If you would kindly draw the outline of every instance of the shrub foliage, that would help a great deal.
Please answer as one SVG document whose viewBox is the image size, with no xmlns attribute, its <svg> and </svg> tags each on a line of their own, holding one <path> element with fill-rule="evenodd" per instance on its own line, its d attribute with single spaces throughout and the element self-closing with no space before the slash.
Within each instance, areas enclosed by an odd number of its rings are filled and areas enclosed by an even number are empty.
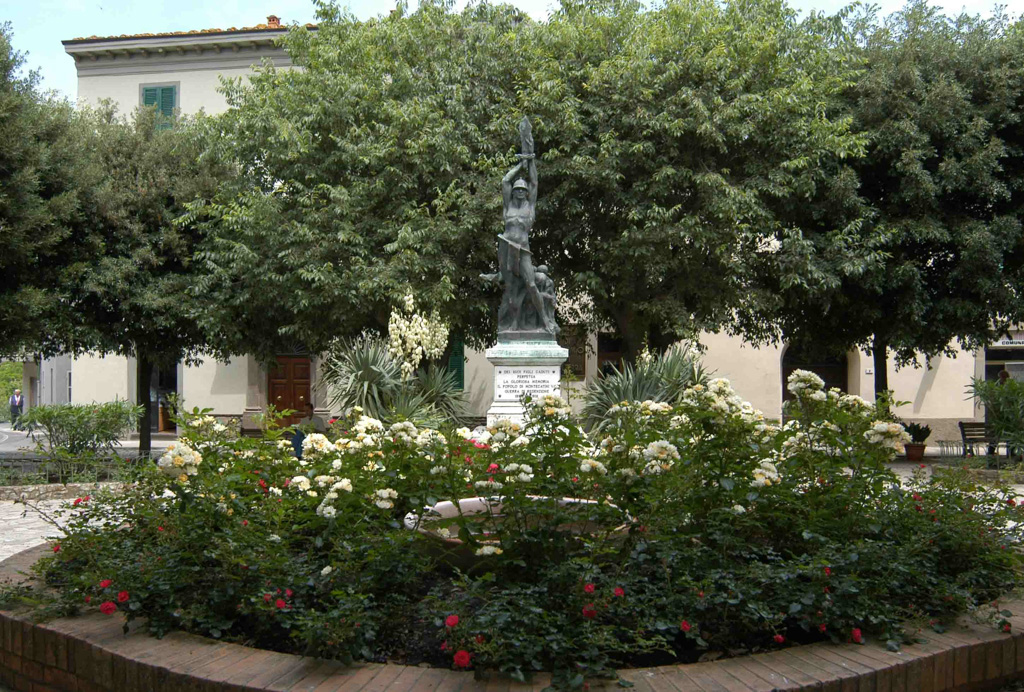
<svg viewBox="0 0 1024 692">
<path fill-rule="evenodd" d="M 556 396 L 532 402 L 526 424 L 438 431 L 401 421 L 388 427 L 356 410 L 329 436 L 310 434 L 298 461 L 280 430 L 269 429 L 263 439 L 243 438 L 201 416 L 185 421 L 180 441 L 121 494 L 98 495 L 70 510 L 59 548 L 43 567 L 66 609 L 94 608 L 139 617 L 158 635 L 177 629 L 273 648 L 342 659 L 427 661 L 456 668 L 497 669 L 516 679 L 553 669 L 557 686 L 572 687 L 623 665 L 692 660 L 703 651 L 755 650 L 826 638 L 843 641 L 883 636 L 895 647 L 907 639 L 906 619 L 940 622 L 993 601 L 1018 583 L 1018 506 L 1006 489 L 982 488 L 955 474 L 929 481 L 921 473 L 902 483 L 885 465 L 908 437 L 861 398 L 825 390 L 815 375 L 797 370 L 788 385 L 795 394 L 784 425 L 766 420 L 720 379 L 689 387 L 674 405 L 652 401 L 620 403 L 608 412 L 608 423 L 595 438 L 587 435 Z M 446 514 L 442 501 L 485 497 L 475 515 L 468 501 Z"/>
</svg>

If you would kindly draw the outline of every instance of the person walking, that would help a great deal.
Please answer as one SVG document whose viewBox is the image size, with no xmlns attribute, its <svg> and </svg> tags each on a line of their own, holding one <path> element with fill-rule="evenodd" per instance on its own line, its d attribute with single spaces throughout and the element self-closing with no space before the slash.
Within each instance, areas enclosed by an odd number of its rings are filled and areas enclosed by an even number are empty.
<svg viewBox="0 0 1024 692">
<path fill-rule="evenodd" d="M 24 399 L 20 389 L 15 389 L 9 400 L 12 428 L 16 430 L 20 429 L 19 421 L 23 413 L 24 405 Z"/>
</svg>

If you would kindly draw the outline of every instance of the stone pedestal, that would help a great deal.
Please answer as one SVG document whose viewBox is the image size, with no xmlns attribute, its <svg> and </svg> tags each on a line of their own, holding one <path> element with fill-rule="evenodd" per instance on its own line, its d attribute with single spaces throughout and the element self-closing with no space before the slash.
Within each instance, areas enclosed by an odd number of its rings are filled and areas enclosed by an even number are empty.
<svg viewBox="0 0 1024 692">
<path fill-rule="evenodd" d="M 491 425 L 499 419 L 506 419 L 519 423 L 524 422 L 525 412 L 520 399 L 525 393 L 536 399 L 547 394 L 560 394 L 560 380 L 561 366 L 568 358 L 568 349 L 562 347 L 552 340 L 540 341 L 521 341 L 501 342 L 486 351 L 486 358 L 495 366 L 494 381 L 494 400 L 487 412 L 487 424 Z"/>
</svg>

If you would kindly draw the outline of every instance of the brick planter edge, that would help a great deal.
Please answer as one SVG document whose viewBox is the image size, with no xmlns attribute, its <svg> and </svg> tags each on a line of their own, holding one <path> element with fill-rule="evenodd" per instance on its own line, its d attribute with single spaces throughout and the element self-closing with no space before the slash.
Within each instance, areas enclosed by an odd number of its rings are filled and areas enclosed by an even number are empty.
<svg viewBox="0 0 1024 692">
<path fill-rule="evenodd" d="M 525 685 L 494 675 L 476 681 L 472 673 L 392 664 L 359 664 L 348 667 L 333 661 L 260 650 L 177 632 L 158 640 L 144 633 L 136 622 L 125 636 L 122 617 L 95 613 L 38 624 L 23 616 L 0 610 L 0 683 L 18 692 L 246 692 L 264 690 L 279 692 L 362 692 L 394 690 L 398 692 L 499 691 L 541 690 L 551 681 L 545 673 Z M 1024 676 L 1024 633 L 1001 633 L 982 626 L 963 624 L 943 634 L 923 633 L 925 641 L 891 653 L 877 643 L 836 645 L 821 643 L 711 662 L 624 670 L 619 675 L 639 692 L 768 692 L 787 690 L 830 692 L 979 692 L 1000 687 L 1012 679 Z M 0 563 L 0 582 L 15 580 L 48 550 L 44 545 L 20 553 Z M 621 690 L 616 681 L 592 680 L 590 690 Z M 1014 627 L 1024 629 L 1024 614 L 1010 619 Z M 1024 609 L 1024 602 L 1007 603 L 1009 609 Z"/>
</svg>

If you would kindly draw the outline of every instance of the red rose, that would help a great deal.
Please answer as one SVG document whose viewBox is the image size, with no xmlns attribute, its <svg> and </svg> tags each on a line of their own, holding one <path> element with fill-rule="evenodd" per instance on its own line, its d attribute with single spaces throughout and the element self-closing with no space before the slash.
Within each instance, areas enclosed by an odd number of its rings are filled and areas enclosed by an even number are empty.
<svg viewBox="0 0 1024 692">
<path fill-rule="evenodd" d="M 164 527 L 162 526 L 158 526 L 157 529 L 158 532 L 162 532 L 165 531 Z"/>
<path fill-rule="evenodd" d="M 785 638 L 784 636 L 780 634 L 776 634 L 773 638 L 774 640 L 777 644 L 781 644 L 785 642 Z"/>
<path fill-rule="evenodd" d="M 76 498 L 73 502 L 73 506 L 77 506 L 83 502 L 82 498 Z"/>
<path fill-rule="evenodd" d="M 446 641 L 442 643 L 441 647 L 441 651 L 447 651 L 449 647 L 448 642 Z"/>
<path fill-rule="evenodd" d="M 821 623 L 818 627 L 818 628 L 821 633 L 825 633 L 827 630 L 827 626 L 825 623 Z"/>
<path fill-rule="evenodd" d="M 455 614 L 447 616 L 445 621 L 445 625 L 450 628 L 456 627 L 459 623 L 459 617 Z"/>
<path fill-rule="evenodd" d="M 91 603 L 91 596 L 86 595 L 84 600 L 87 604 Z"/>
<path fill-rule="evenodd" d="M 484 636 L 485 635 L 479 634 L 475 636 L 475 642 L 478 644 L 484 644 L 486 640 Z"/>
<path fill-rule="evenodd" d="M 244 527 L 248 526 L 249 523 L 248 520 L 243 519 L 242 522 L 242 526 Z"/>
<path fill-rule="evenodd" d="M 585 618 L 592 619 L 596 616 L 597 612 L 595 607 L 593 603 L 589 603 L 584 605 L 582 609 L 582 614 Z"/>
<path fill-rule="evenodd" d="M 122 603 L 128 601 L 130 598 L 129 592 L 125 591 L 120 591 L 117 596 L 117 600 Z"/>
<path fill-rule="evenodd" d="M 103 580 L 99 582 L 99 587 L 101 588 L 105 588 L 109 587 L 112 583 L 112 581 L 108 579 Z"/>
<path fill-rule="evenodd" d="M 281 609 L 282 609 L 288 606 L 285 600 L 281 599 L 276 599 L 275 604 L 276 608 Z"/>
<path fill-rule="evenodd" d="M 1003 627 L 1003 631 L 1006 632 L 1010 632 L 1011 630 L 1011 625 L 1010 623 L 1006 623 Z"/>
<path fill-rule="evenodd" d="M 824 567 L 824 572 L 825 576 L 829 576 L 831 575 L 831 571 L 830 567 L 826 567 L 828 566 Z"/>
<path fill-rule="evenodd" d="M 861 630 L 858 628 L 853 628 L 851 631 L 851 637 L 853 642 L 858 643 L 862 643 L 863 639 Z"/>
<path fill-rule="evenodd" d="M 272 600 L 273 596 L 269 593 L 265 593 L 263 597 L 265 602 L 269 602 L 268 603 Z"/>
<path fill-rule="evenodd" d="M 458 650 L 454 656 L 454 663 L 456 667 L 463 668 L 467 668 L 470 666 L 471 656 L 469 652 L 465 650 Z"/>
<path fill-rule="evenodd" d="M 494 473 L 499 471 L 500 469 L 499 465 L 495 463 L 491 463 L 488 467 L 487 472 L 490 473 Z"/>
<path fill-rule="evenodd" d="M 683 620 L 680 625 L 680 630 L 684 632 L 688 632 L 692 629 L 690 624 L 687 620 Z"/>
<path fill-rule="evenodd" d="M 61 548 L 60 544 L 55 544 L 52 549 L 54 553 L 55 553 L 59 552 Z"/>
<path fill-rule="evenodd" d="M 106 601 L 100 605 L 100 611 L 105 614 L 110 615 L 117 611 L 117 607 L 114 603 L 110 601 Z"/>
<path fill-rule="evenodd" d="M 290 588 L 286 588 L 285 592 L 286 598 L 290 598 L 293 596 L 294 592 Z"/>
<path fill-rule="evenodd" d="M 625 593 L 624 589 L 621 587 L 615 587 L 613 594 L 616 597 L 624 597 Z"/>
<path fill-rule="evenodd" d="M 584 589 L 585 593 L 590 594 L 594 593 L 596 586 L 592 583 L 588 583 L 584 585 Z"/>
</svg>

